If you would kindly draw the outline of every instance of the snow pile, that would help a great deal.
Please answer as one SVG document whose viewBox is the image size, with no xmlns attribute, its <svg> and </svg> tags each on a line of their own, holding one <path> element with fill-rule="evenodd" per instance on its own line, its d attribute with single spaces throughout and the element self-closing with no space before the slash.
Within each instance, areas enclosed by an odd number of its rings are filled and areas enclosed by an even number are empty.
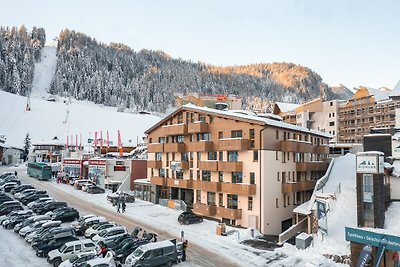
<svg viewBox="0 0 400 267">
<path fill-rule="evenodd" d="M 27 101 L 25 97 L 20 96 L 0 91 L 0 97 L 1 101 L 0 110 L 0 134 L 5 134 L 7 138 L 7 144 L 15 146 L 22 147 L 25 136 L 28 132 L 33 142 L 42 140 L 47 141 L 52 140 L 56 135 L 64 144 L 67 136 L 73 135 L 73 141 L 75 145 L 76 134 L 82 134 L 83 145 L 88 146 L 87 140 L 90 138 L 94 139 L 94 132 L 103 130 L 103 139 L 106 138 L 106 131 L 109 130 L 110 140 L 117 140 L 117 129 L 121 131 L 122 142 L 126 143 L 130 140 L 140 140 L 144 135 L 144 131 L 162 119 L 156 116 L 125 113 L 117 112 L 117 108 L 107 107 L 97 105 L 91 102 L 74 100 L 70 103 L 61 99 L 54 102 L 47 101 L 40 98 L 31 98 L 31 111 L 25 111 Z"/>
<path fill-rule="evenodd" d="M 395 202 L 391 203 L 387 210 L 385 214 L 385 224 L 384 228 L 389 230 L 387 233 L 391 235 L 396 235 L 400 236 L 400 202 Z"/>
</svg>

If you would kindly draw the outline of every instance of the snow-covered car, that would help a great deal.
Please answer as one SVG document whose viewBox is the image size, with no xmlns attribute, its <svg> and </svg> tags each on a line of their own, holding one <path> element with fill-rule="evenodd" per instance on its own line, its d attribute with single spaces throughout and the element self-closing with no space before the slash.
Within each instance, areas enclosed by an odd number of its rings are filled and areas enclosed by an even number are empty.
<svg viewBox="0 0 400 267">
<path fill-rule="evenodd" d="M 53 202 L 54 200 L 54 198 L 50 197 L 46 197 L 42 198 L 39 198 L 39 199 L 28 204 L 27 207 L 31 209 L 37 205 L 42 204 L 40 203 L 44 203 Z"/>
<path fill-rule="evenodd" d="M 87 229 L 85 232 L 85 237 L 87 238 L 91 238 L 102 231 L 103 230 L 108 228 L 115 227 L 116 225 L 115 223 L 111 222 L 109 223 L 105 223 L 97 224 L 92 227 Z"/>
<path fill-rule="evenodd" d="M 81 190 L 83 185 L 83 184 L 88 183 L 94 184 L 92 182 L 92 180 L 86 179 L 77 179 L 79 180 L 75 180 L 74 185 L 74 186 L 76 189 Z"/>
<path fill-rule="evenodd" d="M 81 223 L 83 221 L 89 218 L 93 217 L 97 217 L 97 215 L 93 214 L 87 214 L 89 215 L 84 215 L 79 218 L 76 222 L 71 223 L 71 226 L 74 226 Z"/>
<path fill-rule="evenodd" d="M 31 243 L 34 238 L 41 235 L 43 233 L 49 229 L 55 228 L 60 226 L 62 222 L 60 221 L 48 221 L 42 225 L 40 229 L 37 229 L 37 230 L 30 233 L 25 236 L 25 240 L 29 243 Z"/>
<path fill-rule="evenodd" d="M 27 226 L 22 228 L 19 232 L 19 235 L 22 237 L 24 237 L 28 234 L 41 228 L 41 226 L 45 223 L 49 221 L 50 220 L 44 220 L 40 221 L 34 222 Z"/>
<path fill-rule="evenodd" d="M 98 223 L 101 222 L 108 221 L 103 217 L 99 217 L 95 216 L 97 217 L 91 217 L 87 218 L 79 223 L 79 224 L 74 226 L 74 229 L 77 235 L 84 235 L 85 231 L 89 228 Z"/>
<path fill-rule="evenodd" d="M 82 266 L 87 267 L 104 266 L 115 267 L 116 265 L 115 261 L 113 257 L 113 252 L 109 250 L 104 258 L 100 257 L 95 258 L 86 262 L 87 263 Z"/>
<path fill-rule="evenodd" d="M 69 259 L 82 252 L 85 252 L 94 251 L 96 247 L 94 243 L 90 240 L 86 239 L 81 239 L 83 240 L 79 240 L 68 242 L 61 246 L 60 248 L 50 251 L 47 256 L 47 262 L 51 264 L 55 267 L 57 267 L 64 261 Z"/>
<path fill-rule="evenodd" d="M 96 242 L 102 241 L 104 242 L 112 240 L 128 233 L 127 229 L 125 227 L 119 226 L 115 226 L 117 227 L 113 227 L 105 229 L 98 234 L 92 237 L 92 240 Z"/>
<path fill-rule="evenodd" d="M 97 253 L 94 249 L 94 251 L 84 252 L 82 252 L 65 261 L 64 261 L 58 266 L 61 267 L 71 267 L 80 266 L 86 262 L 92 259 L 97 258 Z"/>
<path fill-rule="evenodd" d="M 14 193 L 14 198 L 19 199 L 21 199 L 23 196 L 28 194 L 29 193 L 37 191 L 37 189 L 33 188 L 29 188 L 22 190 L 22 191 L 15 194 Z"/>
<path fill-rule="evenodd" d="M 82 184 L 81 189 L 82 191 L 86 192 L 88 188 L 89 187 L 93 185 L 93 183 L 89 182 L 91 183 L 86 183 Z"/>
<path fill-rule="evenodd" d="M 0 186 L 0 191 L 5 192 L 9 192 L 13 189 L 19 185 L 17 181 L 9 181 L 11 182 L 4 183 L 4 184 Z"/>
</svg>

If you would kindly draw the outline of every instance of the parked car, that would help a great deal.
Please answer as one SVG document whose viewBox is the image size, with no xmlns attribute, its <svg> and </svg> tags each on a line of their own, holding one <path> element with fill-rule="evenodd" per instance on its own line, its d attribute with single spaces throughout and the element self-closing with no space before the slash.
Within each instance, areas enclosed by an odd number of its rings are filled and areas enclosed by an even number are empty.
<svg viewBox="0 0 400 267">
<path fill-rule="evenodd" d="M 65 202 L 50 202 L 43 206 L 40 206 L 36 209 L 33 211 L 36 212 L 38 214 L 43 214 L 49 211 L 50 211 L 54 210 L 58 208 L 67 206 L 67 203 Z"/>
<path fill-rule="evenodd" d="M 132 203 L 136 200 L 135 199 L 134 195 L 128 194 L 130 193 L 122 192 L 115 192 L 117 193 L 112 193 L 107 195 L 107 200 L 111 202 L 114 205 L 116 205 L 119 199 L 120 200 L 122 198 L 124 199 L 125 203 Z"/>
<path fill-rule="evenodd" d="M 17 192 L 18 193 L 26 189 L 33 189 L 34 187 L 32 185 L 28 184 L 22 184 L 17 187 L 11 190 L 11 192 L 14 196 Z"/>
<path fill-rule="evenodd" d="M 23 210 L 23 207 L 21 206 L 11 206 L 7 207 L 4 207 L 4 208 L 0 210 L 0 216 L 3 215 L 5 215 L 13 211 L 19 210 Z"/>
<path fill-rule="evenodd" d="M 81 190 L 83 185 L 83 184 L 88 183 L 89 183 L 93 184 L 92 180 L 88 179 L 77 179 L 79 180 L 75 180 L 74 185 L 74 186 L 76 189 Z"/>
<path fill-rule="evenodd" d="M 82 184 L 81 189 L 82 191 L 86 192 L 88 187 L 94 185 L 93 182 L 88 182 L 90 183 L 86 183 Z"/>
<path fill-rule="evenodd" d="M 57 267 L 64 261 L 74 257 L 76 255 L 82 252 L 86 252 L 94 250 L 96 246 L 95 245 L 91 240 L 84 239 L 68 242 L 63 245 L 59 248 L 51 251 L 48 254 L 47 258 L 47 262 L 51 264 L 55 267 Z"/>
<path fill-rule="evenodd" d="M 14 230 L 14 232 L 19 233 L 20 229 L 21 229 L 26 226 L 27 226 L 33 222 L 39 221 L 42 220 L 51 220 L 51 217 L 43 215 L 37 215 L 29 217 L 22 222 L 15 225 Z"/>
<path fill-rule="evenodd" d="M 115 261 L 113 258 L 113 253 L 110 251 L 109 250 L 104 258 L 100 257 L 95 258 L 86 262 L 86 263 L 81 266 L 83 267 L 96 267 L 105 266 L 114 267 L 116 266 Z"/>
<path fill-rule="evenodd" d="M 138 238 L 134 237 L 131 235 L 127 233 L 127 234 L 121 236 L 113 240 L 107 241 L 104 243 L 107 245 L 108 249 L 112 249 L 113 250 L 120 246 L 125 240 L 134 240 L 132 239 L 138 240 Z"/>
<path fill-rule="evenodd" d="M 32 192 L 39 191 L 35 188 L 26 188 L 14 194 L 14 198 L 18 199 L 18 200 L 24 196 L 25 195 Z"/>
<path fill-rule="evenodd" d="M 88 228 L 85 232 L 85 237 L 87 238 L 91 238 L 102 231 L 103 230 L 108 228 L 115 227 L 116 225 L 116 224 L 112 222 L 109 222 L 105 221 L 107 222 L 102 222 L 97 224 L 92 227 Z"/>
<path fill-rule="evenodd" d="M 80 224 L 74 225 L 74 229 L 77 235 L 84 235 L 85 231 L 89 228 L 98 223 L 101 222 L 108 221 L 103 217 L 89 217 L 79 223 Z"/>
<path fill-rule="evenodd" d="M 173 263 L 177 262 L 177 256 L 176 245 L 169 240 L 165 240 L 163 241 L 146 244 L 139 247 L 132 253 L 127 257 L 125 262 L 127 266 L 161 266 L 161 265 L 170 267 Z"/>
<path fill-rule="evenodd" d="M 63 222 L 68 222 L 73 221 L 79 218 L 79 212 L 75 209 L 71 208 L 73 209 L 69 209 L 63 210 L 52 215 L 52 219 L 55 220 L 60 220 Z"/>
<path fill-rule="evenodd" d="M 58 213 L 65 212 L 63 211 L 70 210 L 75 210 L 75 208 L 67 206 L 63 206 L 65 207 L 61 207 L 51 211 L 46 212 L 45 215 L 53 216 L 54 215 Z"/>
<path fill-rule="evenodd" d="M 203 220 L 204 219 L 200 216 L 195 214 L 196 213 L 190 212 L 182 212 L 178 217 L 178 222 L 181 224 L 189 225 L 190 224 L 197 223 L 201 223 Z"/>
<path fill-rule="evenodd" d="M 10 175 L 4 178 L 5 179 L 0 180 L 0 185 L 2 185 L 8 182 L 13 181 L 18 181 L 20 182 L 16 176 L 14 175 Z"/>
<path fill-rule="evenodd" d="M 0 180 L 2 180 L 9 176 L 15 176 L 15 172 L 5 172 L 0 175 Z"/>
<path fill-rule="evenodd" d="M 42 242 L 40 245 L 36 246 L 36 255 L 39 257 L 47 257 L 48 253 L 49 252 L 53 250 L 57 249 L 64 245 L 65 243 L 73 241 L 79 240 L 77 237 L 73 236 L 69 236 L 67 237 L 63 237 L 55 239 L 52 239 L 47 242 Z"/>
<path fill-rule="evenodd" d="M 30 203 L 28 203 L 27 207 L 31 209 L 32 209 L 38 206 L 43 203 L 45 203 L 54 202 L 55 200 L 51 197 L 42 197 L 44 198 L 40 198 Z"/>
<path fill-rule="evenodd" d="M 87 187 L 86 192 L 92 194 L 105 193 L 105 190 L 102 188 L 95 185 L 91 185 Z"/>
<path fill-rule="evenodd" d="M 19 231 L 19 235 L 22 237 L 24 237 L 28 234 L 36 230 L 40 229 L 43 224 L 49 221 L 47 220 L 44 220 L 40 221 L 34 222 L 27 226 L 23 228 Z"/>
<path fill-rule="evenodd" d="M 126 228 L 121 226 L 115 226 L 117 227 L 113 227 L 105 229 L 98 234 L 92 237 L 92 240 L 96 242 L 102 241 L 104 242 L 118 238 L 120 236 L 124 235 L 128 233 Z"/>
<path fill-rule="evenodd" d="M 114 257 L 117 266 L 121 266 L 126 263 L 125 262 L 126 258 L 138 248 L 139 246 L 144 245 L 149 243 L 149 241 L 147 240 L 129 240 L 123 247 L 116 250 L 114 250 L 115 254 Z"/>
<path fill-rule="evenodd" d="M 39 236 L 38 237 L 33 239 L 31 243 L 32 247 L 36 249 L 36 247 L 42 243 L 48 242 L 50 240 L 64 237 L 75 236 L 74 233 L 73 229 L 70 227 L 56 227 L 45 231 Z"/>
<path fill-rule="evenodd" d="M 97 252 L 95 251 L 90 251 L 88 252 L 82 252 L 63 262 L 58 266 L 61 267 L 76 267 L 80 266 L 84 264 L 88 261 L 92 259 L 97 258 Z"/>
<path fill-rule="evenodd" d="M 60 226 L 62 222 L 60 221 L 48 221 L 41 226 L 41 228 L 26 235 L 25 240 L 29 243 L 31 243 L 33 240 L 35 238 L 46 232 L 50 231 L 49 230 Z"/>
<path fill-rule="evenodd" d="M 9 192 L 13 189 L 19 185 L 20 181 L 15 181 L 17 180 L 13 181 L 7 182 L 3 184 L 0 186 L 0 190 L 3 192 Z"/>
<path fill-rule="evenodd" d="M 44 193 L 35 193 L 33 194 L 28 196 L 21 199 L 22 204 L 26 205 L 40 198 L 47 197 L 49 197 L 48 194 Z"/>
</svg>

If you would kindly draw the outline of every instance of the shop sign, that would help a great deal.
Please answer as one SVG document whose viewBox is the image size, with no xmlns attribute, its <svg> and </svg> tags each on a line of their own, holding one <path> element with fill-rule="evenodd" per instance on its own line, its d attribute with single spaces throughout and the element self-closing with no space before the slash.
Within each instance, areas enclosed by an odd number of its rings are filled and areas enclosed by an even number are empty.
<svg viewBox="0 0 400 267">
<path fill-rule="evenodd" d="M 358 228 L 345 227 L 345 237 L 346 241 L 350 241 L 363 244 L 370 244 L 375 247 L 379 247 L 385 244 L 387 250 L 400 251 L 400 236 L 395 236 L 379 233 L 368 231 Z M 387 244 L 386 242 L 387 239 Z"/>
</svg>

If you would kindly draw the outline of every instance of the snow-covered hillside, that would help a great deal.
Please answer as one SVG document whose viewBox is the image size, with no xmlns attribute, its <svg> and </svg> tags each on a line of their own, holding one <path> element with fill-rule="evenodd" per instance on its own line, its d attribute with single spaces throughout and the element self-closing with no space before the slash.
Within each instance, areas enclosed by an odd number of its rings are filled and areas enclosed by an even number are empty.
<svg viewBox="0 0 400 267">
<path fill-rule="evenodd" d="M 34 78 L 33 80 L 31 97 L 47 97 L 54 74 L 56 69 L 57 59 L 57 48 L 53 46 L 46 46 L 41 49 L 41 60 L 35 64 Z"/>
<path fill-rule="evenodd" d="M 71 100 L 70 104 L 64 99 L 59 98 L 56 102 L 49 102 L 44 99 L 32 97 L 30 100 L 31 104 L 31 111 L 25 111 L 27 101 L 26 97 L 24 97 L 2 91 L 0 91 L 0 134 L 5 134 L 7 138 L 7 144 L 22 147 L 25 136 L 29 132 L 32 141 L 50 140 L 55 136 L 64 141 L 68 135 L 73 135 L 75 140 L 75 134 L 82 135 L 83 141 L 83 145 L 87 145 L 87 138 L 94 138 L 94 132 L 102 130 L 104 140 L 108 129 L 110 136 L 110 140 L 117 141 L 117 129 L 121 131 L 122 142 L 127 143 L 130 139 L 134 144 L 144 136 L 144 131 L 160 120 L 162 118 L 151 115 L 143 115 L 117 112 L 117 108 L 106 107 L 100 106 L 90 102 Z"/>
</svg>

